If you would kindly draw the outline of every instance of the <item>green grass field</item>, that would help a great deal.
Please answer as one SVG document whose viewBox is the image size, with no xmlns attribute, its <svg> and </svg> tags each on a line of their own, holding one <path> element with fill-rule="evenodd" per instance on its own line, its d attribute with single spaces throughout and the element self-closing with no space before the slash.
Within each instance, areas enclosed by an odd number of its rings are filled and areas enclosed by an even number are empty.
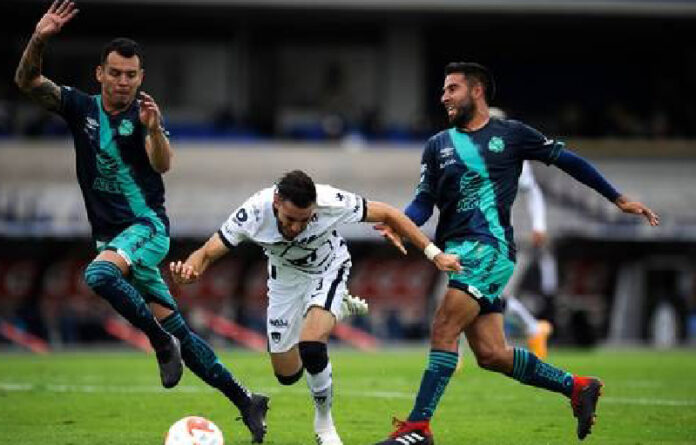
<svg viewBox="0 0 696 445">
<path fill-rule="evenodd" d="M 219 394 L 211 390 L 188 371 L 175 390 L 161 390 L 154 357 L 134 352 L 86 352 L 57 354 L 43 357 L 10 353 L 0 354 L 0 442 L 25 445 L 160 444 L 168 426 L 183 415 L 202 415 L 216 422 L 225 434 L 227 444 L 249 443 L 249 435 L 240 422 L 235 422 L 236 410 Z M 602 350 L 586 352 L 552 350 L 552 362 L 577 373 L 589 373 L 603 377 L 606 385 L 599 407 L 599 422 L 584 443 L 607 444 L 696 444 L 696 355 L 695 351 Z M 484 444 L 575 444 L 575 421 L 565 397 L 521 385 L 507 378 L 478 369 L 467 352 L 464 369 L 453 378 L 432 422 L 437 445 Z M 404 417 L 409 412 L 426 356 L 426 347 L 369 354 L 346 350 L 332 351 L 335 387 L 334 418 L 345 445 L 368 445 L 382 439 L 391 429 L 391 416 Z M 311 403 L 304 380 L 291 387 L 281 387 L 274 378 L 266 355 L 233 350 L 222 354 L 223 361 L 231 366 L 235 375 L 255 390 L 272 395 L 267 443 L 279 445 L 313 444 Z"/>
</svg>

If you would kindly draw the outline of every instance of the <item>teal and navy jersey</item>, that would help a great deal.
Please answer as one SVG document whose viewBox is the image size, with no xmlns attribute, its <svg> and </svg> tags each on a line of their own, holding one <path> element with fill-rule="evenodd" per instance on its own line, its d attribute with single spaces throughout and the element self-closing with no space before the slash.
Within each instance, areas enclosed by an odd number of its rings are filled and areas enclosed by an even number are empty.
<svg viewBox="0 0 696 445">
<path fill-rule="evenodd" d="M 94 238 L 98 240 L 108 240 L 134 223 L 155 224 L 158 218 L 168 231 L 169 224 L 164 205 L 164 185 L 160 174 L 151 167 L 145 147 L 146 130 L 139 119 L 139 106 L 136 100 L 127 110 L 111 116 L 103 108 L 100 95 L 91 96 L 71 87 L 61 87 L 61 107 L 59 112 L 67 122 L 73 135 L 76 154 L 76 171 Z"/>
<path fill-rule="evenodd" d="M 430 138 L 425 147 L 422 158 L 420 183 L 417 188 L 417 195 L 436 205 L 440 213 L 436 234 L 436 243 L 443 248 L 446 241 L 454 240 L 476 240 L 494 246 L 514 261 L 515 251 L 511 221 L 511 208 L 517 192 L 519 178 L 524 160 L 535 160 L 550 164 L 557 159 L 564 145 L 560 142 L 549 139 L 536 130 L 518 121 L 492 118 L 483 128 L 472 132 L 463 132 L 454 128 L 443 131 Z"/>
</svg>

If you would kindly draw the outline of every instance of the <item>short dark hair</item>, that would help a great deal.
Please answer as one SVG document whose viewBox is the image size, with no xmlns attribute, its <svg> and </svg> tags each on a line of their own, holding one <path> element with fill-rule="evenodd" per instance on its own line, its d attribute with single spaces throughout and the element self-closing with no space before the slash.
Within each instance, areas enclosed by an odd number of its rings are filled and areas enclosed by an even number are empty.
<svg viewBox="0 0 696 445">
<path fill-rule="evenodd" d="M 471 62 L 451 62 L 445 66 L 445 75 L 456 73 L 463 74 L 467 79 L 471 78 L 480 83 L 483 87 L 487 104 L 491 102 L 495 96 L 496 90 L 495 82 L 489 69 L 480 64 Z"/>
<path fill-rule="evenodd" d="M 144 62 L 142 51 L 138 43 L 133 40 L 126 38 L 116 38 L 108 43 L 102 48 L 100 61 L 102 66 L 106 63 L 107 58 L 110 53 L 114 51 L 123 57 L 130 58 L 138 55 L 140 68 L 143 68 Z"/>
<path fill-rule="evenodd" d="M 314 182 L 307 174 L 300 170 L 294 170 L 284 174 L 277 182 L 277 193 L 282 200 L 288 200 L 296 206 L 300 208 L 307 208 L 316 202 L 316 188 Z"/>
</svg>

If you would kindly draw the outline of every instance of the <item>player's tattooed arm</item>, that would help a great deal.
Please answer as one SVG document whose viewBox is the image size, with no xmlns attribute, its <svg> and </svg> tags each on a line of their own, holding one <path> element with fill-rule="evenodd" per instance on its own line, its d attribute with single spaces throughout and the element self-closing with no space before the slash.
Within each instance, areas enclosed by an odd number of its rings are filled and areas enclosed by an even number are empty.
<svg viewBox="0 0 696 445">
<path fill-rule="evenodd" d="M 15 82 L 22 91 L 48 110 L 55 111 L 59 109 L 61 101 L 61 92 L 59 87 L 52 81 L 41 74 L 42 57 L 42 53 L 45 46 L 45 41 L 35 33 L 32 37 L 25 50 L 15 73 Z"/>
<path fill-rule="evenodd" d="M 15 74 L 15 81 L 19 88 L 47 109 L 54 111 L 59 109 L 61 102 L 61 91 L 55 83 L 43 76 L 41 72 L 42 54 L 47 39 L 59 33 L 63 26 L 73 19 L 79 11 L 75 6 L 75 2 L 68 0 L 55 0 L 38 22 L 34 32 L 23 54 Z"/>
</svg>

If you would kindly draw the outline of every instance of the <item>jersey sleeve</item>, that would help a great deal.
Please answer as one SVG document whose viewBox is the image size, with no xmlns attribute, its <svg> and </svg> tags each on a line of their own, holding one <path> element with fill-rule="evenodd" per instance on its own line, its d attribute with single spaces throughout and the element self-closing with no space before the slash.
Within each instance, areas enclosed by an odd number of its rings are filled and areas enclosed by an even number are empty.
<svg viewBox="0 0 696 445">
<path fill-rule="evenodd" d="M 431 200 L 436 196 L 437 184 L 437 159 L 433 139 L 430 139 L 426 144 L 421 159 L 419 184 L 418 182 L 415 193 L 416 196 L 425 195 Z"/>
<path fill-rule="evenodd" d="M 516 143 L 519 158 L 525 160 L 534 160 L 543 162 L 547 164 L 551 164 L 555 162 L 565 146 L 563 142 L 552 139 L 550 139 L 537 130 L 522 123 L 518 122 L 515 129 Z"/>
<path fill-rule="evenodd" d="M 232 212 L 228 218 L 218 231 L 218 233 L 223 243 L 230 249 L 238 245 L 243 241 L 252 239 L 257 226 L 256 216 L 258 212 L 255 196 L 247 200 L 247 201 Z"/>
<path fill-rule="evenodd" d="M 335 220 L 335 224 L 355 223 L 365 221 L 367 214 L 367 201 L 360 195 L 328 186 L 322 186 L 322 190 L 318 194 L 318 206 L 329 209 L 332 216 Z"/>
<path fill-rule="evenodd" d="M 94 100 L 89 95 L 75 88 L 67 86 L 60 86 L 61 96 L 61 104 L 58 113 L 65 119 L 68 124 L 72 124 L 79 120 L 81 116 L 85 113 L 90 100 Z"/>
</svg>

